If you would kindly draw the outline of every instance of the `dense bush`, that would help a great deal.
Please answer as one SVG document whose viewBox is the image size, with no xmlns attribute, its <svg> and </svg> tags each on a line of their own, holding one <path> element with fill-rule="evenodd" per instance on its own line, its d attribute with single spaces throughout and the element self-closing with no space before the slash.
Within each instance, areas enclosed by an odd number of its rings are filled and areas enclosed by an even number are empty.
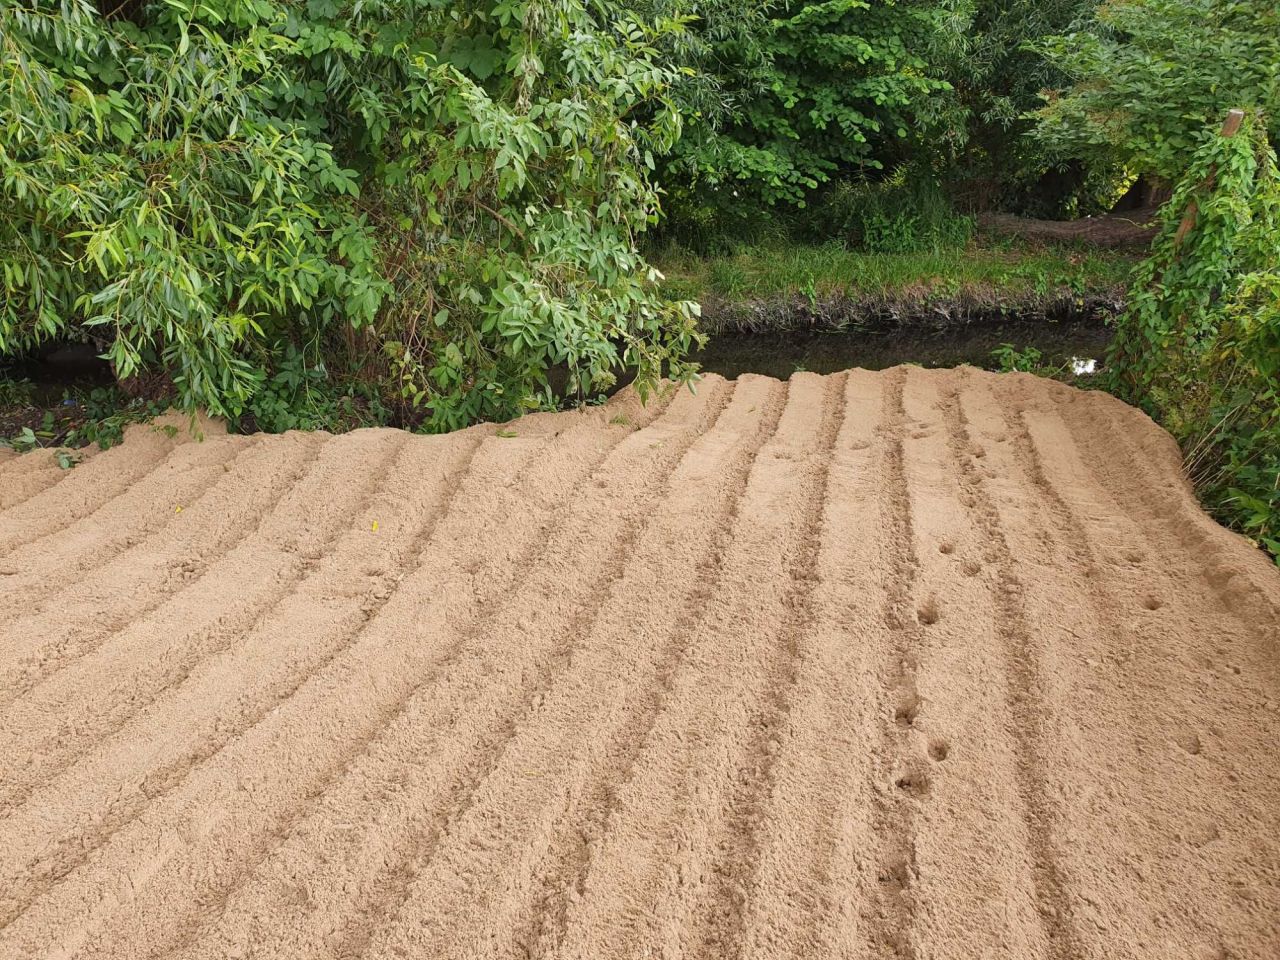
<svg viewBox="0 0 1280 960">
<path fill-rule="evenodd" d="M 674 217 L 693 224 L 718 223 L 734 231 L 776 205 L 804 206 L 815 189 L 829 181 L 886 170 L 917 154 L 942 110 L 950 87 L 943 75 L 946 46 L 955 41 L 963 23 L 950 0 L 782 0 L 766 5 L 744 4 L 742 23 L 756 23 L 748 40 L 739 32 L 715 31 L 707 34 L 699 65 L 712 73 L 730 108 L 681 144 L 666 168 L 666 182 L 675 199 Z M 767 10 L 767 19 L 756 22 L 749 6 Z"/>
<path fill-rule="evenodd" d="M 89 0 L 0 0 L 0 181 L 7 216 L 0 220 L 0 352 L 23 351 L 53 338 L 96 338 L 123 378 L 145 369 L 165 370 L 186 402 L 229 417 L 278 397 L 292 350 L 330 358 L 324 372 L 373 378 L 387 397 L 442 428 L 549 402 L 548 371 L 566 365 L 571 393 L 600 390 L 625 366 L 647 385 L 664 368 L 681 377 L 696 308 L 658 298 L 635 240 L 656 219 L 656 194 L 648 172 L 681 131 L 681 117 L 665 97 L 675 73 L 657 49 L 682 29 L 677 19 L 641 24 L 607 0 L 359 0 L 162 0 L 101 13 Z"/>
<path fill-rule="evenodd" d="M 1098 0 L 975 0 L 965 39 L 948 62 L 947 78 L 954 89 L 954 103 L 940 147 L 947 160 L 945 171 L 948 184 L 960 205 L 977 209 L 1000 208 L 1040 217 L 1058 218 L 1092 210 L 1097 184 L 1114 178 L 1114 163 L 1084 164 L 1075 156 L 1055 156 L 1043 141 L 1029 134 L 1036 128 L 1032 112 L 1043 105 L 1042 92 L 1065 86 L 1070 79 L 1057 64 L 1036 49 L 1050 38 L 1086 24 L 1097 8 Z"/>
<path fill-rule="evenodd" d="M 1123 162 L 1134 172 L 1152 173 L 1173 182 L 1181 178 L 1197 149 L 1209 139 L 1229 109 L 1240 108 L 1259 113 L 1276 133 L 1280 123 L 1280 7 L 1272 0 L 1115 0 L 1101 5 L 1087 29 L 1046 40 L 1041 46 L 1052 64 L 1073 82 L 1042 109 L 1039 140 L 1061 155 Z"/>
<path fill-rule="evenodd" d="M 964 245 L 972 235 L 973 219 L 958 213 L 939 184 L 927 174 L 905 166 L 880 181 L 845 181 L 838 184 L 825 196 L 818 210 L 821 230 L 853 247 L 875 253 L 909 253 Z"/>
<path fill-rule="evenodd" d="M 1248 115 L 1238 133 L 1210 136 L 1200 145 L 1164 213 L 1163 225 L 1151 257 L 1136 271 L 1128 308 L 1120 320 L 1110 357 L 1112 388 L 1121 396 L 1142 406 L 1164 423 L 1184 445 L 1194 478 L 1221 513 L 1280 556 L 1280 250 L 1280 175 L 1261 120 Z"/>
</svg>

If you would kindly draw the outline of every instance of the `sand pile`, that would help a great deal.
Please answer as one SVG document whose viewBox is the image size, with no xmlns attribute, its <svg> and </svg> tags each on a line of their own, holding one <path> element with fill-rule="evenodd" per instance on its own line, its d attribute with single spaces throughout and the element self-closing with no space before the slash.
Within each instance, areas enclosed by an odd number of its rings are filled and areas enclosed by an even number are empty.
<svg viewBox="0 0 1280 960">
<path fill-rule="evenodd" d="M 1280 954 L 1280 576 L 1259 553 L 1203 516 L 1182 480 L 1172 440 L 1119 401 L 1029 377 L 904 369 L 706 382 L 643 407 L 626 394 L 591 412 L 542 415 L 429 439 L 392 431 L 250 437 L 134 429 L 124 445 L 62 472 L 47 453 L 5 459 L 0 474 L 0 958 L 776 958 L 1269 960 Z"/>
</svg>

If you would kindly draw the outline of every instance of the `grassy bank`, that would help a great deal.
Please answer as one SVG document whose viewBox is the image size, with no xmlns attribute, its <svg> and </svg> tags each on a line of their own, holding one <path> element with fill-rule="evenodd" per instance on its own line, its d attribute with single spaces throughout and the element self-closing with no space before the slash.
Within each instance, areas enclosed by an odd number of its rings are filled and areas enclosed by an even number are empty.
<svg viewBox="0 0 1280 960">
<path fill-rule="evenodd" d="M 745 247 L 728 256 L 700 257 L 675 246 L 656 251 L 653 260 L 666 277 L 663 290 L 675 296 L 702 301 L 713 308 L 718 304 L 784 299 L 814 302 L 838 298 L 868 302 L 972 299 L 1015 302 L 1060 295 L 1119 294 L 1135 261 L 1123 253 L 1069 247 L 1031 246 L 983 240 L 961 247 L 909 253 L 873 253 L 844 249 L 836 245 Z"/>
</svg>

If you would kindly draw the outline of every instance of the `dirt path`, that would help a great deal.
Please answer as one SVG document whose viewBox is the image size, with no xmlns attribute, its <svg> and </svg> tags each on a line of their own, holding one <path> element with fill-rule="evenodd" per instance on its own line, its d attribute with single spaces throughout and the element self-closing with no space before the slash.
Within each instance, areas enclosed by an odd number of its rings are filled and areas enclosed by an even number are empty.
<svg viewBox="0 0 1280 960">
<path fill-rule="evenodd" d="M 427 439 L 389 431 L 245 438 L 132 429 L 126 444 L 63 472 L 37 454 L 0 460 L 0 958 L 34 958 L 641 958 L 1263 960 L 1280 957 L 1280 576 L 1257 552 L 1204 517 L 1180 477 L 1175 445 L 1143 416 L 1110 398 L 1027 376 L 897 368 L 888 372 L 707 381 L 644 407 L 625 394 L 603 407 Z"/>
</svg>

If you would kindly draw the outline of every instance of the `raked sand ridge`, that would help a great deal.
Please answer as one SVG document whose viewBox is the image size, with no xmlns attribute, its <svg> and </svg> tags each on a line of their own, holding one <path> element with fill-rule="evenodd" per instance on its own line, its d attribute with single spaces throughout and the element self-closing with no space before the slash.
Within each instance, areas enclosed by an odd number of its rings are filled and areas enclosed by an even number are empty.
<svg viewBox="0 0 1280 960">
<path fill-rule="evenodd" d="M 388 430 L 245 437 L 132 428 L 126 443 L 64 472 L 44 453 L 0 460 L 0 960 L 39 958 L 371 958 L 1043 960 L 1277 960 L 1280 952 L 1280 574 L 1254 549 L 1204 516 L 1181 477 L 1175 444 L 1146 418 L 1111 398 L 1028 376 L 897 368 L 888 372 L 705 381 L 642 406 L 627 392 L 602 407 L 426 438 Z"/>
</svg>

